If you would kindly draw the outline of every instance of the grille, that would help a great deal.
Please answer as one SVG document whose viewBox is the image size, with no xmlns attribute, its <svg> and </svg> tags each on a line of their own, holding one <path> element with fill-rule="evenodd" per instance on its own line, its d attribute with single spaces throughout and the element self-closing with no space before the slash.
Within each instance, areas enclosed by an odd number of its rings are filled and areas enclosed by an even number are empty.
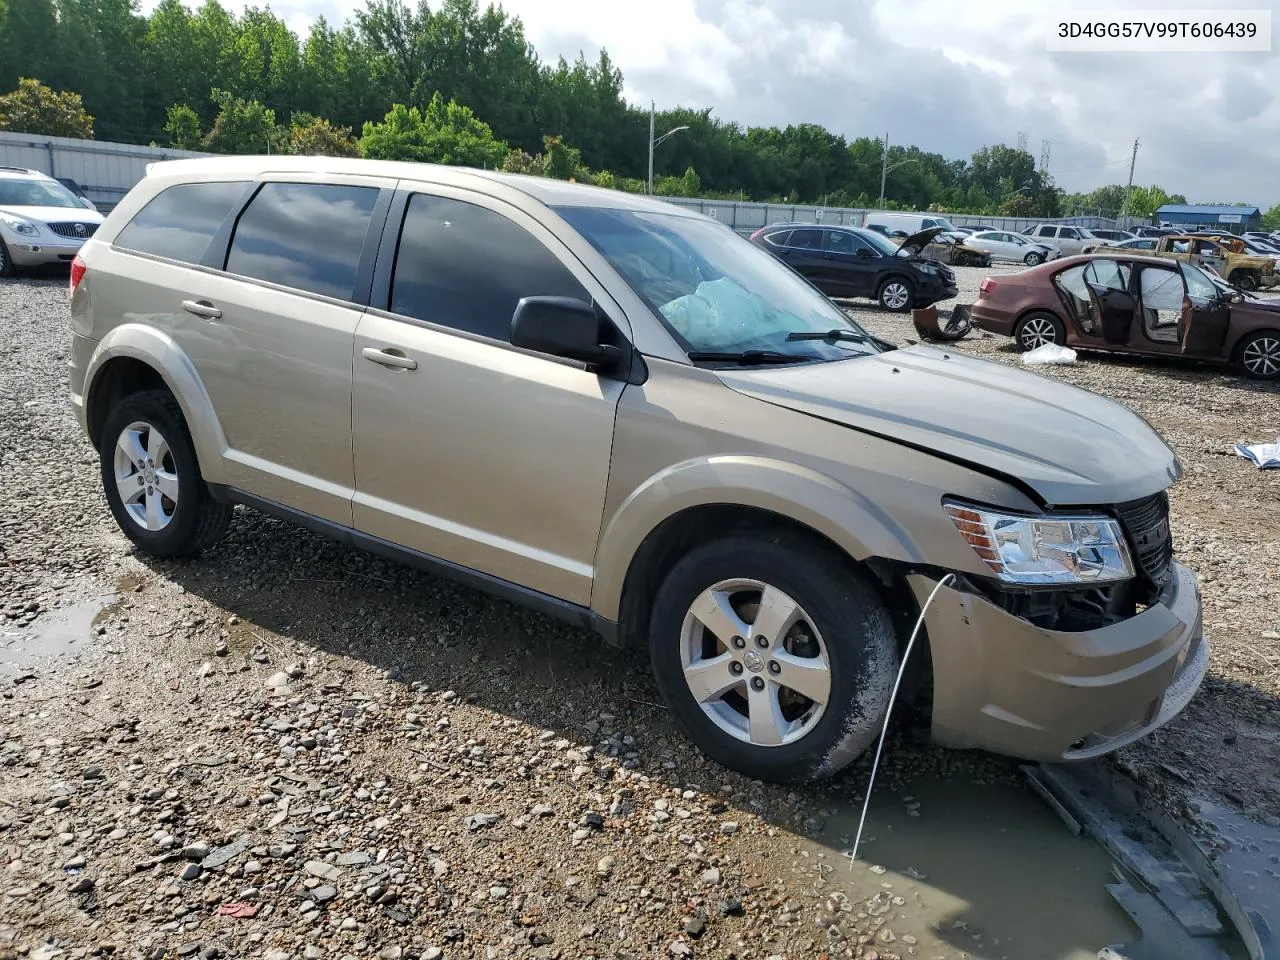
<svg viewBox="0 0 1280 960">
<path fill-rule="evenodd" d="M 1169 519 L 1169 503 L 1167 493 L 1162 492 L 1151 497 L 1117 505 L 1116 510 L 1136 554 L 1135 558 L 1143 571 L 1154 584 L 1161 587 L 1169 581 L 1172 571 L 1173 545 Z"/>
<path fill-rule="evenodd" d="M 94 234 L 98 224 L 88 223 L 66 222 L 64 223 L 53 223 L 47 224 L 52 231 L 60 236 L 75 239 L 86 239 Z"/>
</svg>

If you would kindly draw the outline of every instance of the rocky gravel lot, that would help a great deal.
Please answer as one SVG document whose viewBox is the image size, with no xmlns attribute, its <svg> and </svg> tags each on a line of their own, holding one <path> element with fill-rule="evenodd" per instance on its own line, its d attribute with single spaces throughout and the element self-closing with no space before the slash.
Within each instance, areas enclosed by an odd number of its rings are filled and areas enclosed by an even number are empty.
<svg viewBox="0 0 1280 960">
<path fill-rule="evenodd" d="M 958 921 L 953 934 L 929 929 L 913 884 L 840 861 L 849 810 L 860 803 L 867 770 L 860 765 L 832 784 L 793 792 L 750 782 L 701 759 L 666 718 L 642 659 L 607 650 L 585 633 L 243 510 L 226 540 L 196 563 L 163 563 L 136 555 L 114 526 L 100 493 L 96 457 L 66 410 L 66 279 L 0 282 L 0 644 L 20 636 L 63 636 L 72 657 L 6 672 L 0 651 L 0 958 L 114 957 L 412 958 L 584 957 L 893 958 L 980 955 L 983 932 Z M 1179 813 L 1193 789 L 1213 791 L 1257 818 L 1280 816 L 1280 633 L 1280 473 L 1263 473 L 1231 455 L 1231 444 L 1280 434 L 1280 395 L 1218 371 L 1087 357 L 1047 373 L 1131 404 L 1169 438 L 1188 470 L 1172 497 L 1179 553 L 1205 580 L 1207 630 L 1215 643 L 1212 678 L 1182 720 L 1117 759 Z M 996 758 L 940 751 L 896 738 L 875 790 L 919 814 L 907 784 L 920 777 L 967 784 L 1016 784 L 1016 766 Z M 907 320 L 856 303 L 849 309 L 875 333 L 900 342 L 914 335 Z M 974 335 L 954 348 L 1015 364 L 1008 342 Z M 988 271 L 961 268 L 963 303 Z M 857 874 L 852 885 L 834 884 L 833 869 Z M 1008 946 L 991 956 L 1024 956 Z"/>
</svg>

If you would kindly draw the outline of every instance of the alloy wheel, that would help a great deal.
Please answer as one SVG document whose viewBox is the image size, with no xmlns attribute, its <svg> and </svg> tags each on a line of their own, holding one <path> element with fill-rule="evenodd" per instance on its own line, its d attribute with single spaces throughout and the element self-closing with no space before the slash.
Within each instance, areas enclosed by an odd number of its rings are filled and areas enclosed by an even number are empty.
<svg viewBox="0 0 1280 960">
<path fill-rule="evenodd" d="M 1042 317 L 1032 317 L 1024 322 L 1020 336 L 1023 346 L 1028 351 L 1047 344 L 1056 343 L 1057 339 L 1055 326 L 1049 319 Z"/>
<path fill-rule="evenodd" d="M 158 429 L 143 421 L 133 421 L 121 432 L 116 442 L 114 457 L 114 473 L 117 490 L 126 513 L 132 521 L 144 530 L 154 532 L 162 530 L 172 521 L 179 498 L 179 480 L 174 459 L 168 443 Z"/>
<path fill-rule="evenodd" d="M 890 310 L 902 310 L 908 303 L 910 296 L 910 291 L 906 285 L 900 281 L 893 281 L 886 285 L 881 294 L 881 303 Z"/>
<path fill-rule="evenodd" d="M 1280 371 L 1280 338 L 1269 336 L 1263 336 L 1255 339 L 1246 345 L 1241 356 L 1241 361 L 1248 371 L 1257 377 L 1273 377 Z"/>
<path fill-rule="evenodd" d="M 811 732 L 824 713 L 832 690 L 831 665 L 825 643 L 809 614 L 781 589 L 757 580 L 737 579 L 718 582 L 699 594 L 685 616 L 681 634 L 681 665 L 688 688 L 706 715 L 723 732 L 756 746 L 778 746 L 795 742 Z"/>
</svg>

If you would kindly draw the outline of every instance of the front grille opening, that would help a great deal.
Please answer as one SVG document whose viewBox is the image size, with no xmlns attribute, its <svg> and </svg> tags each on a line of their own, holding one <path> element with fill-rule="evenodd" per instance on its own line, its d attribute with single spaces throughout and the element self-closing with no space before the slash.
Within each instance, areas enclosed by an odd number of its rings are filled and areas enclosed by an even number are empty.
<svg viewBox="0 0 1280 960">
<path fill-rule="evenodd" d="M 1168 493 L 1163 491 L 1153 496 L 1116 505 L 1116 513 L 1129 539 L 1135 562 L 1151 584 L 1160 589 L 1172 579 L 1174 550 L 1170 522 Z"/>
<path fill-rule="evenodd" d="M 64 223 L 48 223 L 49 228 L 56 234 L 63 237 L 74 239 L 87 239 L 95 233 L 98 225 L 92 223 L 72 222 Z"/>
</svg>

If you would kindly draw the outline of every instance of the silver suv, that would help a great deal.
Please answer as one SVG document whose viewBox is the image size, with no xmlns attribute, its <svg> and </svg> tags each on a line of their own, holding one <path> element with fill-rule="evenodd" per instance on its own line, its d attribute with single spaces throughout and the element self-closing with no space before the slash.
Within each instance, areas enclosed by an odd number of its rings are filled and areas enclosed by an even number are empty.
<svg viewBox="0 0 1280 960">
<path fill-rule="evenodd" d="M 1175 455 L 1141 419 L 1120 405 L 1027 372 L 920 345 L 903 351 L 873 337 L 789 268 L 717 222 L 652 199 L 550 180 L 426 165 L 295 157 L 236 157 L 156 163 L 84 248 L 72 270 L 72 402 L 100 457 L 105 497 L 121 528 L 144 552 L 187 556 L 215 543 L 241 503 L 593 628 L 614 644 L 647 644 L 659 689 L 676 718 L 710 757 L 757 778 L 797 781 L 831 774 L 859 755 L 877 736 L 896 684 L 940 743 L 1052 760 L 1091 758 L 1140 737 L 1180 712 L 1198 687 L 1208 661 L 1195 576 L 1173 560 L 1166 490 L 1181 473 Z M 925 607 L 921 638 L 903 667 L 907 640 Z"/>
<path fill-rule="evenodd" d="M 76 194 L 54 178 L 35 170 L 13 167 L 0 167 L 0 277 L 12 276 L 19 268 L 71 262 L 85 241 L 94 234 L 103 219 L 90 202 Z"/>
</svg>

